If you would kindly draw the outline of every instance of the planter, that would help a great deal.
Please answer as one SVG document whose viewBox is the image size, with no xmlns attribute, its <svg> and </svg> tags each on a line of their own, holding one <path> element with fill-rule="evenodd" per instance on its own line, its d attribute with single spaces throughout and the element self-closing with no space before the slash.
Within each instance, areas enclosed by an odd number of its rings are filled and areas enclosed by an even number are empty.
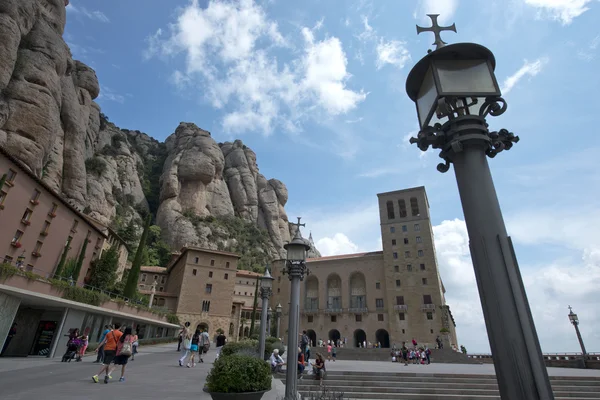
<svg viewBox="0 0 600 400">
<path fill-rule="evenodd" d="M 21 246 L 21 243 L 17 242 L 11 242 L 11 246 L 15 247 L 16 248 L 21 248 L 22 244 Z"/>
<path fill-rule="evenodd" d="M 48 212 L 48 216 L 51 218 L 55 218 L 56 217 L 56 213 L 51 212 L 49 214 Z"/>
<path fill-rule="evenodd" d="M 30 203 L 35 206 L 35 205 L 39 205 L 39 200 L 32 200 L 34 199 L 30 200 Z"/>
<path fill-rule="evenodd" d="M 31 222 L 27 220 L 21 220 L 21 223 L 27 226 L 31 225 Z"/>
<path fill-rule="evenodd" d="M 209 394 L 213 400 L 260 400 L 267 391 L 268 390 L 256 392 L 236 393 L 222 393 L 210 392 L 205 386 L 203 391 Z"/>
</svg>

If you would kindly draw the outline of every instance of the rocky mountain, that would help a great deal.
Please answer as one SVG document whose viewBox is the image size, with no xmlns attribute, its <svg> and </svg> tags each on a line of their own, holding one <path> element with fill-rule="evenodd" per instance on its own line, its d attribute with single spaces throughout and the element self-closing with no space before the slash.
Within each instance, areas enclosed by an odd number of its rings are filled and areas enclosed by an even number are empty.
<svg viewBox="0 0 600 400">
<path fill-rule="evenodd" d="M 240 141 L 217 143 L 208 132 L 190 123 L 183 123 L 162 143 L 141 132 L 119 128 L 108 120 L 94 100 L 99 96 L 100 88 L 94 69 L 74 59 L 63 37 L 68 0 L 1 0 L 0 5 L 0 145 L 22 160 L 32 171 L 83 211 L 104 223 L 119 226 L 132 220 L 140 221 L 143 214 L 152 213 L 162 230 L 164 240 L 174 249 L 189 245 L 240 252 L 245 255 L 241 266 L 248 268 L 285 255 L 282 245 L 290 239 L 290 227 L 284 207 L 288 199 L 287 187 L 276 179 L 267 180 L 258 170 L 255 153 Z M 318 251 L 313 247 L 310 255 L 319 256 Z"/>
</svg>

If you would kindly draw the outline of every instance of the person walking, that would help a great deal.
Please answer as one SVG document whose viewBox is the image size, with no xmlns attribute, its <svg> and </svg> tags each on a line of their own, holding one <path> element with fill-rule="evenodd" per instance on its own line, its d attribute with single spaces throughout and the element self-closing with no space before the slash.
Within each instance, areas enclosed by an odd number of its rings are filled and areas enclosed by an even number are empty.
<svg viewBox="0 0 600 400">
<path fill-rule="evenodd" d="M 83 358 L 85 354 L 87 348 L 89 344 L 88 336 L 84 335 L 83 334 L 80 338 L 79 356 L 77 359 L 77 361 L 82 361 Z"/>
<path fill-rule="evenodd" d="M 187 363 L 186 366 L 188 368 L 195 367 L 196 365 L 195 360 L 196 354 L 200 358 L 199 354 L 200 348 L 201 330 L 197 329 L 191 339 L 190 352 L 190 358 Z"/>
<path fill-rule="evenodd" d="M 217 350 L 216 354 L 216 358 L 218 358 L 220 354 L 222 347 L 226 344 L 227 340 L 226 336 L 225 336 L 223 331 L 220 331 L 220 332 L 216 339 L 216 350 Z"/>
<path fill-rule="evenodd" d="M 431 360 L 430 358 L 431 352 L 427 345 L 426 347 L 425 345 L 425 352 L 424 350 L 426 357 L 426 362 L 428 366 L 431 362 Z"/>
<path fill-rule="evenodd" d="M 404 365 L 407 366 L 408 364 L 408 349 L 405 342 L 403 342 L 402 345 L 401 349 L 402 357 L 404 361 Z"/>
<path fill-rule="evenodd" d="M 119 382 L 125 382 L 125 372 L 127 364 L 129 359 L 133 353 L 133 340 L 134 336 L 132 333 L 132 327 L 126 327 L 117 344 L 116 355 L 114 362 L 115 366 L 113 368 L 119 365 L 121 366 L 121 374 Z"/>
<path fill-rule="evenodd" d="M 94 383 L 99 383 L 99 376 L 103 373 L 105 373 L 104 382 L 106 385 L 111 378 L 110 374 L 112 371 L 110 370 L 111 364 L 116 356 L 116 353 L 119 339 L 124 334 L 119 330 L 120 326 L 119 322 L 114 324 L 114 329 L 107 333 L 104 339 L 99 346 L 100 347 L 104 346 L 104 357 L 102 366 L 100 370 L 97 374 L 92 377 Z"/>
<path fill-rule="evenodd" d="M 204 362 L 203 357 L 203 355 L 207 353 L 210 348 L 210 339 L 207 328 L 206 328 L 202 330 L 200 338 L 200 350 L 199 348 L 200 356 L 200 362 L 202 363 Z"/>
<path fill-rule="evenodd" d="M 97 357 L 96 361 L 93 362 L 95 363 L 102 363 L 104 358 L 104 347 L 105 346 L 101 345 L 97 347 Z M 100 343 L 103 343 L 107 333 L 108 333 L 112 330 L 111 329 L 110 325 L 104 325 L 104 330 L 100 338 Z"/>
<path fill-rule="evenodd" d="M 190 324 L 190 322 L 186 322 L 183 327 L 181 332 L 182 338 L 183 349 L 181 350 L 183 354 L 181 358 L 179 360 L 179 366 L 183 367 L 184 363 L 184 362 L 188 357 L 190 352 L 191 342 L 191 333 L 189 328 Z"/>
<path fill-rule="evenodd" d="M 3 355 L 14 337 L 17 333 L 17 323 L 13 323 L 5 340 L 4 344 L 0 353 L 0 355 Z"/>
<path fill-rule="evenodd" d="M 330 341 L 327 346 L 327 351 L 328 357 L 327 355 L 327 360 L 330 361 L 332 360 L 332 346 Z"/>
<path fill-rule="evenodd" d="M 139 345 L 139 328 L 136 328 L 135 333 L 136 334 L 132 335 L 132 350 L 131 361 L 134 361 L 135 354 L 139 353 L 138 352 L 137 350 Z"/>
</svg>

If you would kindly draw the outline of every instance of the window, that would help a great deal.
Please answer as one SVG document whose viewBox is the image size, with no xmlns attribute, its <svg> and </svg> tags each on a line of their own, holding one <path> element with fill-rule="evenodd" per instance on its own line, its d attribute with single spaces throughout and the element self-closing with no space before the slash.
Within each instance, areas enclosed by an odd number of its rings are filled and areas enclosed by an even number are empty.
<svg viewBox="0 0 600 400">
<path fill-rule="evenodd" d="M 404 321 L 405 319 L 405 313 L 402 312 L 398 314 L 399 319 L 400 321 Z M 403 328 L 403 332 L 404 334 L 404 330 Z"/>
<path fill-rule="evenodd" d="M 40 254 L 43 243 L 44 242 L 38 241 L 37 241 L 35 246 L 33 252 L 34 253 Z"/>
<path fill-rule="evenodd" d="M 396 265 L 394 267 L 394 272 L 399 272 L 399 267 L 400 266 Z"/>
<path fill-rule="evenodd" d="M 41 193 L 39 190 L 35 189 L 30 200 L 31 203 L 36 205 L 39 204 L 39 200 Z"/>
<path fill-rule="evenodd" d="M 392 241 L 391 241 L 393 246 L 397 245 L 396 244 L 396 239 L 392 239 Z"/>
<path fill-rule="evenodd" d="M 401 285 L 401 281 L 398 279 L 395 281 L 396 287 L 400 287 Z"/>
<path fill-rule="evenodd" d="M 158 279 L 158 275 L 154 275 L 154 281 L 157 281 Z"/>
<path fill-rule="evenodd" d="M 416 239 L 416 243 L 422 243 L 422 238 L 419 236 L 417 236 Z"/>
<path fill-rule="evenodd" d="M 243 294 L 247 296 L 247 292 L 243 292 L 245 293 Z"/>
<path fill-rule="evenodd" d="M 281 282 L 281 276 L 278 276 L 277 278 L 278 282 Z"/>
<path fill-rule="evenodd" d="M 22 217 L 22 222 L 25 222 L 27 226 L 28 225 L 30 224 L 30 221 L 33 211 L 27 208 L 24 213 Z"/>
<path fill-rule="evenodd" d="M 434 333 L 433 329 L 430 329 L 430 333 L 433 334 Z"/>
<path fill-rule="evenodd" d="M 421 263 L 420 266 L 420 270 L 423 271 L 426 269 L 425 266 L 425 264 Z"/>
<path fill-rule="evenodd" d="M 333 323 L 337 322 L 337 317 L 336 315 L 332 315 L 331 318 L 331 322 L 335 322 Z"/>
<path fill-rule="evenodd" d="M 408 245 L 409 243 L 409 239 L 408 238 L 404 238 L 403 240 L 405 245 Z"/>
<path fill-rule="evenodd" d="M 58 210 L 58 205 L 56 203 L 52 203 L 52 205 L 51 209 L 48 214 L 49 216 L 54 217 L 56 216 L 57 208 Z"/>
<path fill-rule="evenodd" d="M 405 334 L 405 329 L 402 329 L 402 333 Z"/>
<path fill-rule="evenodd" d="M 381 287 L 380 286 L 380 282 L 376 282 L 375 287 L 376 285 L 376 289 L 380 289 Z"/>
<path fill-rule="evenodd" d="M 410 251 L 405 251 L 405 258 L 410 258 L 411 254 L 410 256 Z"/>
<path fill-rule="evenodd" d="M 195 277 L 197 275 L 197 271 L 198 270 L 194 269 L 193 268 L 192 273 Z"/>
<path fill-rule="evenodd" d="M 278 288 L 277 291 L 277 293 L 280 293 L 280 288 Z"/>
<path fill-rule="evenodd" d="M 396 296 L 396 305 L 402 305 L 406 304 L 404 302 L 404 297 L 402 296 Z"/>
<path fill-rule="evenodd" d="M 428 312 L 426 313 L 427 317 L 427 320 L 432 320 L 433 318 L 433 314 L 432 312 Z"/>
<path fill-rule="evenodd" d="M 79 222 L 78 220 L 74 220 L 71 230 L 71 232 L 75 233 Z"/>
<path fill-rule="evenodd" d="M 427 278 L 422 278 L 422 283 L 423 285 L 427 285 Z"/>
<path fill-rule="evenodd" d="M 399 201 L 398 199 L 399 212 L 399 216 L 400 218 L 404 218 L 408 216 L 407 215 L 406 203 L 404 199 L 400 199 Z"/>
<path fill-rule="evenodd" d="M 378 321 L 384 321 L 384 314 L 378 314 Z"/>
<path fill-rule="evenodd" d="M 18 230 L 17 230 L 11 242 L 13 244 L 19 243 L 19 242 L 22 237 L 24 233 L 22 231 Z"/>
<path fill-rule="evenodd" d="M 6 182 L 12 185 L 13 184 L 17 174 L 14 170 L 10 169 L 9 168 L 8 174 L 7 172 Z"/>
<path fill-rule="evenodd" d="M 195 263 L 198 264 L 199 262 L 199 257 L 195 257 Z"/>
<path fill-rule="evenodd" d="M 390 233 L 395 233 L 395 227 L 391 226 L 393 227 L 390 227 Z"/>
<path fill-rule="evenodd" d="M 0 191 L 0 209 L 3 209 L 4 207 L 3 205 L 5 201 L 7 195 L 4 191 Z"/>
<path fill-rule="evenodd" d="M 229 274 L 227 273 L 224 274 L 224 279 L 227 280 L 228 280 L 228 278 Z"/>
<path fill-rule="evenodd" d="M 393 257 L 394 259 L 398 259 L 398 253 L 397 252 L 393 252 Z"/>
<path fill-rule="evenodd" d="M 310 314 L 307 318 L 307 322 L 310 323 L 314 322 L 313 321 L 313 316 L 311 315 Z"/>
<path fill-rule="evenodd" d="M 407 271 L 410 272 L 412 271 L 412 266 L 411 264 L 407 264 Z"/>
<path fill-rule="evenodd" d="M 89 230 L 88 230 L 86 238 L 89 239 L 91 236 L 92 232 Z"/>
<path fill-rule="evenodd" d="M 211 294 L 212 292 L 212 284 L 206 284 L 205 291 L 207 294 Z"/>
<path fill-rule="evenodd" d="M 384 308 L 384 300 L 381 298 L 377 299 L 376 300 L 376 308 Z"/>
<path fill-rule="evenodd" d="M 402 232 L 407 232 L 407 227 L 408 226 L 404 225 L 402 227 Z"/>
<path fill-rule="evenodd" d="M 362 322 L 362 315 L 360 314 L 355 314 L 355 321 L 358 322 Z"/>
<path fill-rule="evenodd" d="M 32 272 L 34 270 L 34 266 L 31 264 L 27 264 L 26 271 L 28 272 Z"/>
<path fill-rule="evenodd" d="M 411 197 L 410 200 L 411 212 L 412 216 L 420 216 L 419 208 L 417 198 L 415 197 Z"/>
<path fill-rule="evenodd" d="M 202 303 L 202 311 L 205 312 L 209 312 L 210 310 L 210 301 L 206 300 L 205 299 Z"/>
<path fill-rule="evenodd" d="M 230 266 L 230 262 L 226 262 L 226 268 L 229 268 Z"/>
<path fill-rule="evenodd" d="M 210 266 L 214 266 L 215 264 L 215 260 L 213 259 L 211 259 L 210 264 Z"/>
<path fill-rule="evenodd" d="M 159 287 L 159 291 L 162 292 L 164 291 L 164 287 L 160 286 L 162 287 Z"/>
<path fill-rule="evenodd" d="M 211 278 L 213 277 L 213 272 L 211 271 L 209 271 L 209 276 L 208 274 L 209 278 Z"/>
<path fill-rule="evenodd" d="M 146 274 L 142 274 L 141 281 L 141 282 L 145 282 L 146 280 Z"/>
<path fill-rule="evenodd" d="M 161 278 L 161 284 L 164 284 L 166 279 L 165 275 L 164 277 L 163 275 Z"/>
<path fill-rule="evenodd" d="M 420 231 L 420 225 L 418 224 L 414 224 L 414 230 L 416 231 Z"/>
<path fill-rule="evenodd" d="M 14 258 L 8 255 L 5 255 L 3 262 L 3 263 L 7 264 L 11 264 L 13 259 Z"/>
<path fill-rule="evenodd" d="M 387 208 L 388 219 L 395 219 L 395 216 L 393 202 L 388 200 L 386 204 Z"/>
<path fill-rule="evenodd" d="M 424 251 L 422 250 L 418 250 L 418 255 L 419 257 L 423 257 L 424 255 Z"/>
<path fill-rule="evenodd" d="M 432 304 L 432 302 L 431 295 L 423 295 L 423 304 Z"/>
</svg>

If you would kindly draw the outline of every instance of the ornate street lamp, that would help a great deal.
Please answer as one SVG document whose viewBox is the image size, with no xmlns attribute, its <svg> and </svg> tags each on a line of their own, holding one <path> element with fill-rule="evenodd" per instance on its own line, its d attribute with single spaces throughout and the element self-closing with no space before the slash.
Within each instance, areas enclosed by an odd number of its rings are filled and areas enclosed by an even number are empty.
<svg viewBox="0 0 600 400">
<path fill-rule="evenodd" d="M 276 324 L 277 324 L 276 331 L 276 335 L 279 340 L 280 338 L 280 320 L 282 312 L 282 307 L 280 303 L 276 306 L 276 319 L 277 317 Z"/>
<path fill-rule="evenodd" d="M 455 26 L 441 27 L 437 25 L 437 15 L 429 15 L 433 23 L 429 28 L 417 28 L 417 32 L 430 31 L 434 33 L 436 49 L 420 60 L 411 71 L 406 82 L 407 95 L 415 102 L 420 128 L 417 138 L 410 138 L 410 144 L 416 143 L 421 151 L 425 151 L 430 147 L 441 150 L 439 156 L 445 161 L 436 167 L 441 172 L 447 172 L 453 163 L 470 242 L 470 249 L 494 362 L 501 398 L 513 400 L 552 400 L 553 395 L 534 324 L 511 240 L 507 234 L 486 156 L 492 158 L 504 150 L 509 150 L 519 139 L 507 130 L 489 132 L 486 117 L 502 115 L 507 106 L 494 74 L 495 57 L 489 49 L 475 43 L 462 43 L 447 45 L 441 40 L 440 33 L 445 30 L 456 30 Z"/>
<path fill-rule="evenodd" d="M 268 300 L 272 293 L 273 281 L 274 279 L 271 275 L 267 266 L 264 274 L 260 279 L 260 293 L 262 301 L 261 316 L 261 325 L 259 339 L 259 356 L 264 359 L 265 345 L 266 335 L 266 331 L 265 327 L 268 325 L 267 318 L 268 320 Z"/>
<path fill-rule="evenodd" d="M 587 354 L 580 332 L 578 327 L 579 323 L 578 317 L 576 313 L 574 313 L 571 306 L 568 306 L 570 312 L 568 315 L 569 319 L 573 325 L 576 331 L 576 334 L 582 351 L 583 359 L 584 363 L 583 364 L 585 369 L 585 362 Z"/>
<path fill-rule="evenodd" d="M 297 365 L 297 354 L 299 330 L 300 283 L 307 272 L 306 261 L 307 252 L 311 247 L 301 235 L 300 228 L 306 225 L 300 223 L 301 218 L 298 216 L 298 222 L 294 225 L 298 228 L 292 241 L 283 246 L 287 251 L 286 267 L 283 273 L 287 273 L 291 282 L 289 315 L 288 326 L 286 379 L 285 400 L 297 400 L 297 370 L 295 366 Z"/>
</svg>

